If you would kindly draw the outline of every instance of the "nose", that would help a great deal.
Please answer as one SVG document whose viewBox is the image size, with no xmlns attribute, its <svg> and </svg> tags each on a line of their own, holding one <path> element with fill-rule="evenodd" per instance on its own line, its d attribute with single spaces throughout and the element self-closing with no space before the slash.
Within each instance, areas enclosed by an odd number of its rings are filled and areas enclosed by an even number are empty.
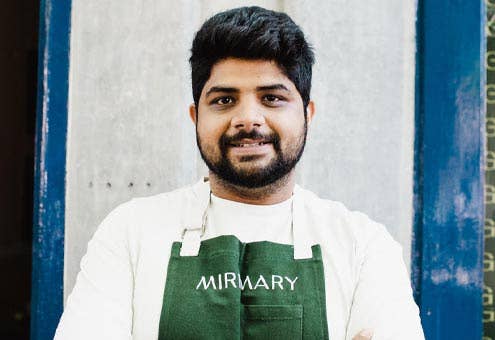
<svg viewBox="0 0 495 340">
<path fill-rule="evenodd" d="M 262 112 L 263 108 L 250 101 L 248 101 L 243 104 L 238 106 L 238 109 L 234 116 L 232 117 L 231 124 L 233 128 L 249 131 L 253 130 L 254 128 L 258 128 L 265 124 L 265 118 Z"/>
</svg>

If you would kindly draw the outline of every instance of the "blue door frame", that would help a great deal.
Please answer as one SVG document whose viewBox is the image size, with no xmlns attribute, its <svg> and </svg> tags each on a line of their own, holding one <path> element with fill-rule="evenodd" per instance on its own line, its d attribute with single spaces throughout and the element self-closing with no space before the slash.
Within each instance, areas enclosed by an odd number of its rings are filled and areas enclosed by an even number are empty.
<svg viewBox="0 0 495 340">
<path fill-rule="evenodd" d="M 31 339 L 52 339 L 63 308 L 64 235 L 65 199 L 66 140 L 67 131 L 69 74 L 69 49 L 71 0 L 40 0 L 40 9 L 37 113 L 36 132 L 33 233 L 31 316 Z"/>
<path fill-rule="evenodd" d="M 484 9 L 482 1 L 419 0 L 418 7 L 417 33 L 415 175 L 415 213 L 412 264 L 412 278 L 416 300 L 420 306 L 422 321 L 427 339 L 481 339 L 482 334 L 483 228 L 483 156 L 485 116 L 484 97 L 485 74 L 483 68 L 485 46 L 484 31 Z M 71 1 L 40 0 L 39 69 L 33 229 L 33 254 L 31 340 L 52 339 L 63 308 L 63 290 L 66 146 L 68 107 L 69 52 Z"/>
<path fill-rule="evenodd" d="M 453 339 L 482 339 L 483 239 L 484 217 L 484 152 L 485 106 L 484 102 L 485 74 L 484 68 L 485 40 L 484 26 L 485 18 L 483 1 L 436 1 L 418 0 L 417 36 L 415 174 L 415 217 L 412 262 L 412 277 L 416 300 L 419 304 L 426 340 Z"/>
</svg>

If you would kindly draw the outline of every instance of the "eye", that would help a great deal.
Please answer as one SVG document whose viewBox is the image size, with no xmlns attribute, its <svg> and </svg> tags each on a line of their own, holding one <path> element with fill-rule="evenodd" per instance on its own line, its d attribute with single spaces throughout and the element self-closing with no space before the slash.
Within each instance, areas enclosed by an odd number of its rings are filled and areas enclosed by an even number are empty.
<svg viewBox="0 0 495 340">
<path fill-rule="evenodd" d="M 217 98 L 216 98 L 213 100 L 212 100 L 211 104 L 222 105 L 220 106 L 232 104 L 234 103 L 234 98 L 230 96 L 225 96 Z"/>
<path fill-rule="evenodd" d="M 275 106 L 279 104 L 284 100 L 282 97 L 275 95 L 271 94 L 267 94 L 262 97 L 263 102 L 264 102 L 268 105 Z"/>
<path fill-rule="evenodd" d="M 281 99 L 274 95 L 265 95 L 263 99 L 266 101 L 271 102 L 275 102 L 280 100 Z"/>
</svg>

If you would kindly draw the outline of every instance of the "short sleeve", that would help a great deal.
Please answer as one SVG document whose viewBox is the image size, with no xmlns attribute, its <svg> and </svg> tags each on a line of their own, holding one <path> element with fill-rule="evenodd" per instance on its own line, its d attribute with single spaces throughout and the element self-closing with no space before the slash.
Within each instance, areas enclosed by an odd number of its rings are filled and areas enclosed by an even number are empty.
<svg viewBox="0 0 495 340">
<path fill-rule="evenodd" d="M 358 281 L 355 289 L 347 331 L 347 339 L 351 340 L 361 329 L 372 329 L 374 333 L 373 340 L 424 340 L 424 337 L 420 320 L 418 308 L 413 299 L 410 281 L 402 256 L 402 248 L 389 234 L 383 226 L 377 224 L 376 231 L 364 247 L 358 277 Z"/>
<path fill-rule="evenodd" d="M 81 268 L 74 287 L 68 299 L 55 335 L 55 340 L 100 339 L 131 339 L 132 325 L 132 310 L 133 274 L 128 243 L 129 207 L 125 204 L 120 206 L 110 213 L 100 225 L 88 245 L 87 252 L 81 261 Z"/>
</svg>

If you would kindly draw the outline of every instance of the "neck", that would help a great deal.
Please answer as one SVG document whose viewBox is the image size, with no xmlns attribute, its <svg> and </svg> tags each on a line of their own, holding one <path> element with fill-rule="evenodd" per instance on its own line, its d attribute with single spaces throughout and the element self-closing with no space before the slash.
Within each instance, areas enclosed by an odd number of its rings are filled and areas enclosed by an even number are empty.
<svg viewBox="0 0 495 340">
<path fill-rule="evenodd" d="M 258 205 L 269 205 L 283 202 L 291 197 L 295 186 L 295 173 L 294 169 L 292 171 L 272 184 L 258 188 L 248 188 L 232 184 L 223 180 L 210 171 L 209 175 L 210 187 L 213 194 L 218 197 L 225 199 L 242 203 Z"/>
</svg>

